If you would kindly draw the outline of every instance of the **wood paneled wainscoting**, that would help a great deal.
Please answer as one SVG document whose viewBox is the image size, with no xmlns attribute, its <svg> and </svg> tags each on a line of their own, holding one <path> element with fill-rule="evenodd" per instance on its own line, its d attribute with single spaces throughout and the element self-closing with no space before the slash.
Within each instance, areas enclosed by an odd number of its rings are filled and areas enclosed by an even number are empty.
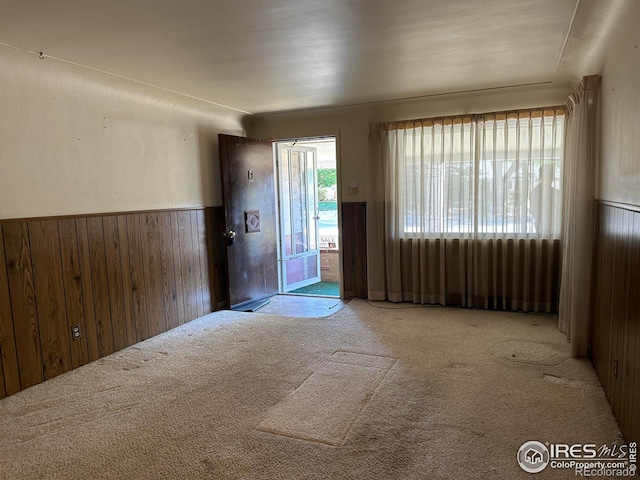
<svg viewBox="0 0 640 480">
<path fill-rule="evenodd" d="M 222 236 L 209 233 L 223 230 L 223 209 L 216 208 L 145 212 L 69 217 L 0 221 L 0 398 L 9 395 L 190 321 L 218 308 L 226 300 L 226 251 L 221 242 Z M 74 331 L 79 331 L 79 338 L 75 338 Z"/>
<path fill-rule="evenodd" d="M 598 202 L 596 206 L 596 241 L 592 295 L 592 328 L 590 334 L 591 356 L 595 369 L 626 440 L 640 442 L 640 207 Z"/>
</svg>

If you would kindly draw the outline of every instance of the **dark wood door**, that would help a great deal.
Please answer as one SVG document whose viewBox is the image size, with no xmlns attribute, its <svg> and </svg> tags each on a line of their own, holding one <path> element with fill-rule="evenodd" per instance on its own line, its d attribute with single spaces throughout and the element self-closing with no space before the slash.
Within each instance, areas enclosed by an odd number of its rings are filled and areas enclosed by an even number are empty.
<svg viewBox="0 0 640 480">
<path fill-rule="evenodd" d="M 275 189 L 272 142 L 268 141 L 219 134 L 219 141 L 223 202 L 225 210 L 226 232 L 235 232 L 235 238 L 227 239 L 229 304 L 232 309 L 241 309 L 247 305 L 274 295 L 278 293 L 277 251 Z"/>
</svg>

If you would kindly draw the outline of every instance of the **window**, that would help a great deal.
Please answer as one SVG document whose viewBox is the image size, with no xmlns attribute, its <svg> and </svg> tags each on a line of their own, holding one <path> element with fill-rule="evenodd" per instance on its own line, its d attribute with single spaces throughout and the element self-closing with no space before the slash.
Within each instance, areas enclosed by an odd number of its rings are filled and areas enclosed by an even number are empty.
<svg viewBox="0 0 640 480">
<path fill-rule="evenodd" d="M 428 236 L 475 237 L 534 237 L 559 238 L 561 214 L 561 181 L 564 126 L 564 108 L 555 108 L 462 117 L 454 117 L 390 124 L 385 130 L 389 177 L 395 178 L 396 188 L 392 189 L 399 227 L 393 230 L 401 237 Z"/>
</svg>

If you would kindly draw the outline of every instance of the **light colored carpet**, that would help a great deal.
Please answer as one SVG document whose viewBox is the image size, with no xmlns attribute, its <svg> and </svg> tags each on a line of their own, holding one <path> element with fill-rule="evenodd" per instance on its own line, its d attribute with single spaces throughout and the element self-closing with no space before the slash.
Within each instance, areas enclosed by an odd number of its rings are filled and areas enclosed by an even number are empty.
<svg viewBox="0 0 640 480">
<path fill-rule="evenodd" d="M 433 308 L 382 309 L 356 299 L 331 317 L 312 319 L 225 311 L 210 315 L 0 401 L 0 479 L 369 479 L 533 478 L 516 464 L 517 451 L 525 441 L 603 444 L 620 440 L 620 433 L 589 361 L 569 358 L 567 342 L 555 327 L 556 317 L 457 309 Z M 574 478 L 573 473 L 546 470 L 534 478 Z"/>
<path fill-rule="evenodd" d="M 295 391 L 271 410 L 264 421 L 258 426 L 259 430 L 305 440 L 321 442 L 336 446 L 343 444 L 350 429 L 376 389 L 394 363 L 395 359 L 349 352 L 335 352 L 328 361 L 319 366 Z"/>
</svg>

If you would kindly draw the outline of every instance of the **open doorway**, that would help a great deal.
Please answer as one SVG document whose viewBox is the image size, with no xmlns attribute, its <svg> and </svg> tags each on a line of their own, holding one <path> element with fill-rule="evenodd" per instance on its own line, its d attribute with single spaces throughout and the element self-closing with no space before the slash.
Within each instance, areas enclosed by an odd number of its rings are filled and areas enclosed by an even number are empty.
<svg viewBox="0 0 640 480">
<path fill-rule="evenodd" d="M 340 297 L 340 280 L 337 169 L 335 136 L 275 142 L 275 148 L 278 215 L 278 257 L 280 293 L 334 297 Z"/>
</svg>

